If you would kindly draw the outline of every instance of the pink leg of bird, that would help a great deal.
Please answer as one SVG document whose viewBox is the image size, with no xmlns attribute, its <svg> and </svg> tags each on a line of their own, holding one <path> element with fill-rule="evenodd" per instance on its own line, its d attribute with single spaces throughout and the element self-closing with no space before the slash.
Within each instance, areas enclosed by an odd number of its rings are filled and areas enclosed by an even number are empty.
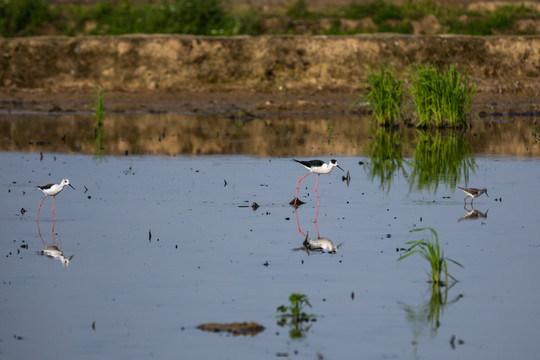
<svg viewBox="0 0 540 360">
<path fill-rule="evenodd" d="M 318 174 L 318 175 L 315 187 L 315 192 L 318 208 L 319 206 L 319 202 L 317 190 L 319 178 L 320 176 L 320 174 Z"/>
<path fill-rule="evenodd" d="M 42 199 L 42 200 L 39 205 L 38 210 L 37 218 L 36 220 L 40 219 L 39 218 L 40 209 L 42 204 L 44 200 L 47 196 L 45 195 Z"/>
<path fill-rule="evenodd" d="M 39 221 L 37 221 L 37 223 L 38 233 L 41 240 L 44 245 L 45 247 L 46 245 L 46 244 L 43 239 L 41 234 L 39 225 Z"/>
<path fill-rule="evenodd" d="M 53 244 L 55 244 L 54 230 L 55 228 L 56 220 L 55 222 L 54 220 L 53 225 L 51 232 L 52 232 Z"/>
<path fill-rule="evenodd" d="M 309 238 L 307 237 L 308 235 L 303 232 L 302 231 L 300 227 L 298 214 L 295 206 L 295 212 L 297 223 L 299 233 L 303 235 L 304 237 Z"/>
<path fill-rule="evenodd" d="M 54 220 L 54 221 L 56 220 L 55 217 L 54 210 L 55 196 L 53 196 L 53 199 L 52 212 Z"/>
<path fill-rule="evenodd" d="M 312 172 L 308 172 L 307 174 L 298 180 L 297 191 L 295 199 L 294 206 L 296 206 L 296 204 L 298 197 L 300 182 Z"/>
<path fill-rule="evenodd" d="M 315 229 L 317 229 L 317 239 L 320 238 L 319 233 L 319 226 L 317 224 L 317 219 L 319 216 L 319 196 L 318 198 L 317 193 L 315 193 L 315 196 L 317 196 L 317 213 L 315 215 L 315 222 L 314 220 L 315 225 Z"/>
</svg>

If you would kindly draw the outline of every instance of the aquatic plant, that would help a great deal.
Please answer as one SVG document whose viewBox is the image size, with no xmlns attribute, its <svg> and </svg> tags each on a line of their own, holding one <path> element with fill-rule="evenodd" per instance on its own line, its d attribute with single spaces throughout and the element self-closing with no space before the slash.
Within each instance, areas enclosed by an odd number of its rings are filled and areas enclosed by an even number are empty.
<svg viewBox="0 0 540 360">
<path fill-rule="evenodd" d="M 401 170 L 406 177 L 406 175 L 403 163 L 399 134 L 395 130 L 384 128 L 378 128 L 375 133 L 367 151 L 371 160 L 365 164 L 369 178 L 372 182 L 377 177 L 380 182 L 380 187 L 389 191 L 392 180 L 396 171 Z"/>
<path fill-rule="evenodd" d="M 104 138 L 104 93 L 102 88 L 99 85 L 94 92 L 94 99 L 95 121 L 95 145 L 94 154 L 98 156 L 103 155 L 104 151 L 104 144 L 103 146 Z"/>
<path fill-rule="evenodd" d="M 304 325 L 315 318 L 315 315 L 305 313 L 304 310 L 307 307 L 312 307 L 307 297 L 307 295 L 298 293 L 292 293 L 289 297 L 290 305 L 286 306 L 282 305 L 277 308 L 278 314 L 279 312 L 277 325 L 282 327 L 287 325 L 290 329 L 290 338 L 296 339 L 304 337 L 306 332 L 312 327 Z"/>
<path fill-rule="evenodd" d="M 468 182 L 470 172 L 475 170 L 476 166 L 475 160 L 471 153 L 471 147 L 464 134 L 456 131 L 442 132 L 437 131 L 433 134 L 428 131 L 420 130 L 414 155 L 411 164 L 411 170 L 408 179 L 411 190 L 415 185 L 417 189 L 430 189 L 437 190 L 439 182 L 443 181 L 453 189 L 460 182 Z"/>
<path fill-rule="evenodd" d="M 466 115 L 470 112 L 472 99 L 475 92 L 475 86 L 469 82 L 468 74 L 461 75 L 452 63 L 447 70 L 440 72 L 437 66 L 428 63 L 417 65 L 416 73 L 412 78 L 412 85 L 410 91 L 419 116 L 418 127 L 427 127 L 433 124 L 437 127 L 446 127 L 455 128 L 468 126 Z"/>
<path fill-rule="evenodd" d="M 104 107 L 104 94 L 103 90 L 100 85 L 95 89 L 94 94 L 94 106 L 96 121 L 97 125 L 101 126 L 103 125 Z"/>
<path fill-rule="evenodd" d="M 380 71 L 378 74 L 372 71 L 369 72 L 368 83 L 370 89 L 365 97 L 373 111 L 373 115 L 381 126 L 390 126 L 395 123 L 400 114 L 400 110 L 403 97 L 403 82 L 400 80 L 395 78 L 393 72 L 387 67 L 381 67 Z"/>
<path fill-rule="evenodd" d="M 448 271 L 447 260 L 461 267 L 464 267 L 460 263 L 449 258 L 444 257 L 443 250 L 440 248 L 437 231 L 430 227 L 415 229 L 410 231 L 413 232 L 428 230 L 431 232 L 431 239 L 426 239 L 410 241 L 405 244 L 411 245 L 406 254 L 401 256 L 398 261 L 402 260 L 414 254 L 418 253 L 425 259 L 428 261 L 431 267 L 430 282 L 444 287 L 448 282 L 449 276 L 452 280 L 457 281 Z M 444 281 L 440 279 L 444 273 Z"/>
</svg>

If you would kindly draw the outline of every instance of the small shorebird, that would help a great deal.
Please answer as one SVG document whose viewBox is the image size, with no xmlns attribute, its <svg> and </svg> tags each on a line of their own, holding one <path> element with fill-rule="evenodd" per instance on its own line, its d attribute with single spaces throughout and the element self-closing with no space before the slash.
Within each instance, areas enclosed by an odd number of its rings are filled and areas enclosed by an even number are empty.
<svg viewBox="0 0 540 360">
<path fill-rule="evenodd" d="M 297 191 L 295 198 L 294 205 L 295 206 L 298 199 L 299 187 L 301 181 L 311 173 L 315 173 L 318 175 L 315 187 L 315 192 L 317 195 L 317 188 L 320 174 L 327 174 L 331 172 L 334 167 L 337 167 L 343 171 L 345 171 L 337 164 L 337 160 L 331 159 L 328 164 L 320 160 L 314 160 L 304 161 L 293 159 L 294 161 L 299 163 L 309 171 L 308 173 L 298 180 Z"/>
<path fill-rule="evenodd" d="M 464 203 L 468 197 L 471 197 L 471 207 L 475 198 L 478 197 L 484 193 L 489 197 L 486 188 L 481 189 L 473 188 L 467 188 L 459 187 L 458 185 L 458 188 L 467 194 L 467 197 L 464 198 Z"/>
<path fill-rule="evenodd" d="M 41 206 L 43 202 L 47 196 L 53 196 L 53 202 L 52 209 L 53 217 L 55 220 L 54 209 L 55 197 L 62 191 L 64 187 L 68 185 L 74 189 L 76 189 L 70 184 L 68 179 L 63 179 L 60 184 L 49 184 L 42 186 L 38 186 L 38 190 L 39 189 L 45 194 L 41 201 L 38 209 L 37 220 L 39 219 L 39 215 Z"/>
</svg>

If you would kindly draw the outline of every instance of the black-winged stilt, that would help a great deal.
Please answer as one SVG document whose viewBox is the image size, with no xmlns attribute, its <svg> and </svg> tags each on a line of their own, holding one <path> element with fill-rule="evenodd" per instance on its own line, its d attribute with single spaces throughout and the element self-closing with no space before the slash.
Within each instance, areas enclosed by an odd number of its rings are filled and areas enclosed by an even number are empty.
<svg viewBox="0 0 540 360">
<path fill-rule="evenodd" d="M 55 197 L 62 191 L 64 187 L 68 185 L 74 189 L 76 189 L 70 184 L 68 179 L 63 179 L 60 184 L 49 184 L 42 186 L 38 186 L 38 190 L 39 189 L 45 194 L 41 201 L 38 209 L 37 220 L 39 219 L 39 215 L 41 206 L 43 202 L 47 196 L 53 196 L 53 202 L 52 209 L 53 217 L 55 220 L 54 209 Z"/>
<path fill-rule="evenodd" d="M 320 174 L 327 174 L 331 172 L 334 167 L 337 167 L 343 171 L 343 169 L 338 165 L 337 160 L 331 159 L 328 164 L 320 160 L 310 160 L 304 161 L 293 159 L 295 161 L 299 163 L 306 168 L 309 172 L 298 180 L 297 191 L 295 198 L 294 205 L 295 206 L 298 199 L 299 187 L 301 181 L 311 173 L 315 173 L 318 175 L 315 187 L 315 192 L 317 196 L 317 188 Z"/>
</svg>

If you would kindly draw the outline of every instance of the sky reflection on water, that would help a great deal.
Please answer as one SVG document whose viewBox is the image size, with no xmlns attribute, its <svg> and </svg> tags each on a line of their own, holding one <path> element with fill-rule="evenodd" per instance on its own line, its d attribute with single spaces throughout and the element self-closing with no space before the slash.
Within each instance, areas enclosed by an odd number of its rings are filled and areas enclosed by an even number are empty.
<svg viewBox="0 0 540 360">
<path fill-rule="evenodd" d="M 5 152 L 0 153 L 0 219 L 3 235 L 0 245 L 3 302 L 0 306 L 0 350 L 5 358 L 143 358 L 154 357 L 219 358 L 273 358 L 285 352 L 296 358 L 312 359 L 319 353 L 326 358 L 346 358 L 359 353 L 368 358 L 394 357 L 411 358 L 507 358 L 518 354 L 520 358 L 534 359 L 540 348 L 535 338 L 540 329 L 540 287 L 537 281 L 540 250 L 537 190 L 540 177 L 539 160 L 499 157 L 476 157 L 476 169 L 466 186 L 486 186 L 491 196 L 475 199 L 474 208 L 490 216 L 469 221 L 459 221 L 465 214 L 462 192 L 446 185 L 433 190 L 413 188 L 401 173 L 394 173 L 392 186 L 387 192 L 358 162 L 370 162 L 369 157 L 337 157 L 341 167 L 352 175 L 349 187 L 337 171 L 319 178 L 319 209 L 313 196 L 314 176 L 302 181 L 301 199 L 307 202 L 298 209 L 299 223 L 289 202 L 294 197 L 297 179 L 306 172 L 288 158 L 232 156 L 103 156 L 99 161 L 91 155 L 44 154 Z M 460 281 L 448 292 L 448 299 L 463 298 L 442 310 L 437 334 L 414 334 L 418 325 L 411 321 L 407 307 L 422 306 L 433 297 L 425 281 L 425 261 L 397 262 L 399 248 L 417 236 L 408 230 L 429 225 L 437 230 L 446 255 L 466 266 L 451 271 Z M 292 340 L 276 323 L 276 307 L 286 303 L 291 293 L 307 293 L 317 320 L 301 341 Z M 67 176 L 78 190 L 61 192 L 55 203 L 56 224 L 48 207 L 43 206 L 39 223 L 44 242 L 50 242 L 53 225 L 57 247 L 71 260 L 68 267 L 36 253 L 44 248 L 35 219 L 41 195 L 35 185 L 58 181 Z M 208 322 L 229 323 L 235 321 L 255 321 L 267 329 L 255 337 L 233 337 L 202 332 L 195 327 Z M 315 235 L 315 217 L 320 235 L 340 245 L 337 254 L 310 254 L 292 249 L 301 247 L 305 238 L 299 230 Z M 465 342 L 453 350 L 449 342 L 453 335 Z M 254 211 L 250 206 L 255 200 L 260 207 Z"/>
</svg>

